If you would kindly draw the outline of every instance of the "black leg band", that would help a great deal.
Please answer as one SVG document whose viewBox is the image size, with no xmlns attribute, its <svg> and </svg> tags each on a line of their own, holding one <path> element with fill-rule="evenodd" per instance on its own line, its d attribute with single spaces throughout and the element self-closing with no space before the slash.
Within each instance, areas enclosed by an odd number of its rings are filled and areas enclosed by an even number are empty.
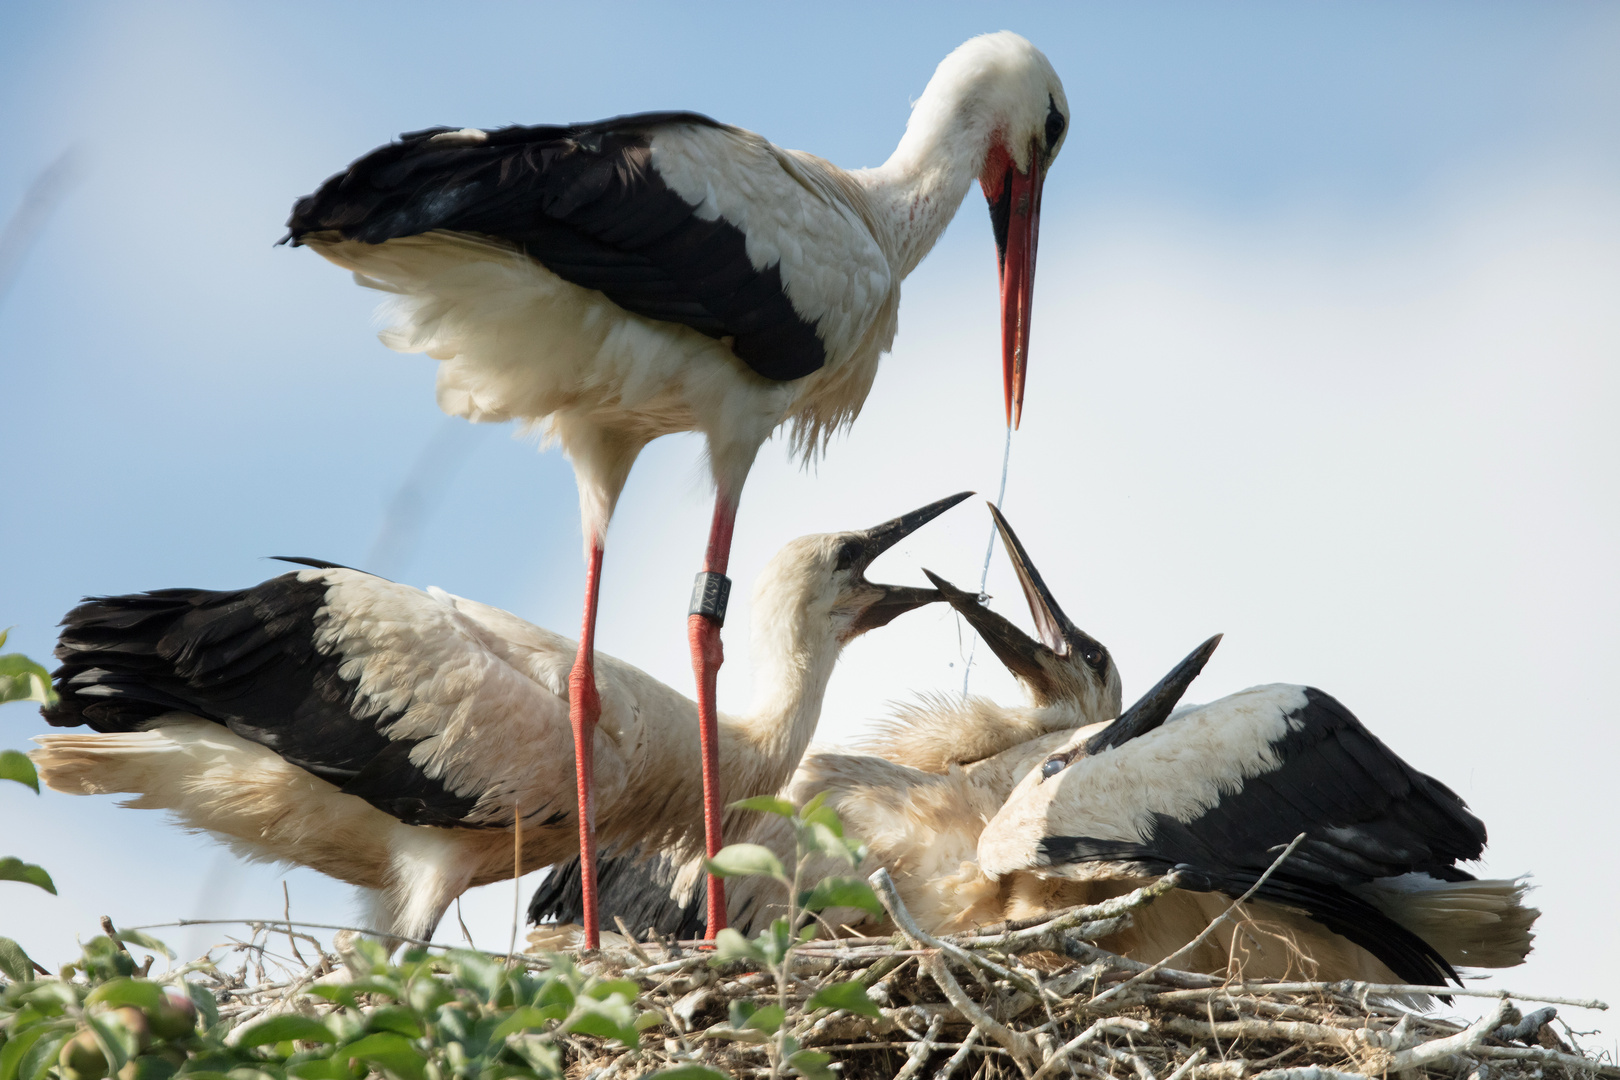
<svg viewBox="0 0 1620 1080">
<path fill-rule="evenodd" d="M 696 574 L 688 614 L 702 616 L 723 627 L 732 582 L 725 574 L 703 571 Z"/>
</svg>

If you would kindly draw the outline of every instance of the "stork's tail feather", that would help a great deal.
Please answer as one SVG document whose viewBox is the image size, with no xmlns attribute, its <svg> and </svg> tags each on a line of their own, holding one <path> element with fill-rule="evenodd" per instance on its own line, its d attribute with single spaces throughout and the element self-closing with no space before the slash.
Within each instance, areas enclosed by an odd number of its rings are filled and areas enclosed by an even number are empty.
<svg viewBox="0 0 1620 1080">
<path fill-rule="evenodd" d="M 1523 903 L 1531 886 L 1526 878 L 1446 882 L 1420 872 L 1374 882 L 1362 889 L 1366 898 L 1390 917 L 1424 939 L 1450 963 L 1457 967 L 1502 968 L 1521 964 L 1531 950 L 1534 937 L 1532 928 L 1541 911 Z"/>
</svg>

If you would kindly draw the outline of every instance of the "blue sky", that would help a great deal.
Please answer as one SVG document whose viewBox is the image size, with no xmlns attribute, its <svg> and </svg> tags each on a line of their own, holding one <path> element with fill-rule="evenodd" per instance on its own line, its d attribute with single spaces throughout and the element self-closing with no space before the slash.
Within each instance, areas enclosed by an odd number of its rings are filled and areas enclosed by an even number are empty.
<svg viewBox="0 0 1620 1080">
<path fill-rule="evenodd" d="M 576 626 L 581 576 L 572 477 L 565 462 L 499 430 L 445 421 L 431 405 L 432 362 L 387 352 L 371 334 L 373 298 L 309 252 L 274 247 L 291 201 L 368 148 L 413 127 L 586 119 L 649 108 L 695 108 L 852 167 L 882 161 L 938 59 L 972 33 L 1012 27 L 1049 53 L 1074 107 L 1072 133 L 1046 189 L 1026 423 L 1015 444 L 1006 508 L 1072 615 L 1112 647 L 1133 694 L 1213 630 L 1229 635 L 1194 698 L 1270 681 L 1308 681 L 1338 695 L 1393 747 L 1464 794 L 1492 828 L 1491 873 L 1535 872 L 1546 917 L 1529 967 L 1499 978 L 1504 985 L 1619 998 L 1620 940 L 1604 899 L 1620 882 L 1614 863 L 1612 657 L 1619 648 L 1616 497 L 1620 255 L 1620 13 L 1605 4 L 1179 4 L 949 5 L 391 5 L 5 5 L 0 24 L 0 216 L 57 154 L 78 147 L 79 173 L 0 306 L 1 449 L 13 495 L 0 506 L 0 622 L 14 625 L 11 646 L 48 654 L 54 624 L 80 595 L 182 585 L 241 586 L 278 572 L 264 555 L 313 554 L 475 597 L 557 629 Z M 778 545 L 801 532 L 863 526 L 966 485 L 994 491 L 1001 441 L 993 254 L 977 195 L 906 287 L 901 334 L 858 427 L 807 474 L 767 447 L 744 499 L 734 573 L 744 583 Z M 238 867 L 211 844 L 105 800 L 0 793 L 14 822 L 7 850 L 50 866 L 62 897 L 5 896 L 7 931 L 51 962 L 105 910 L 124 921 L 280 911 L 278 872 Z M 694 440 L 673 438 L 652 447 L 632 475 L 610 542 L 600 646 L 684 687 L 683 599 L 701 550 L 708 498 Z M 823 731 L 842 739 L 911 691 L 961 685 L 953 622 L 921 613 L 855 647 L 834 685 Z M 873 571 L 913 582 L 923 564 L 966 583 L 983 555 L 983 512 L 959 509 Z M 377 549 L 386 510 L 428 446 L 440 457 L 416 544 Z M 299 871 L 289 876 L 296 914 L 336 923 L 350 915 L 344 890 Z M 744 608 L 732 617 L 721 704 L 747 705 Z M 474 933 L 500 936 L 510 894 L 469 896 Z M 24 706 L 0 710 L 0 745 L 21 746 L 41 727 Z M 976 668 L 974 689 L 1009 697 L 1006 679 Z M 1017 594 L 998 562 L 990 583 L 1011 612 Z"/>
</svg>

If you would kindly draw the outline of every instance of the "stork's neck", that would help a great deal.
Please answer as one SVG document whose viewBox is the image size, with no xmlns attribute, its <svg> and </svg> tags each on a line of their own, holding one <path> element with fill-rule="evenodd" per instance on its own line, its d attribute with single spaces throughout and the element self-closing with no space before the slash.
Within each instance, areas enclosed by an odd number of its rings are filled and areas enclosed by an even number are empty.
<svg viewBox="0 0 1620 1080">
<path fill-rule="evenodd" d="M 981 174 L 993 135 L 990 119 L 955 87 L 940 87 L 932 82 L 914 108 L 906 132 L 891 157 L 880 167 L 856 171 L 854 177 L 868 192 L 877 226 L 888 234 L 890 255 L 902 277 L 909 274 L 933 247 L 958 210 L 975 179 Z"/>
<path fill-rule="evenodd" d="M 805 605 L 783 596 L 780 603 L 762 605 L 756 596 L 751 657 L 754 668 L 754 705 L 746 716 L 723 716 L 720 721 L 722 733 L 721 765 L 726 774 L 727 801 L 778 791 L 793 773 L 814 734 L 827 687 L 842 648 L 825 611 L 814 612 Z"/>
</svg>

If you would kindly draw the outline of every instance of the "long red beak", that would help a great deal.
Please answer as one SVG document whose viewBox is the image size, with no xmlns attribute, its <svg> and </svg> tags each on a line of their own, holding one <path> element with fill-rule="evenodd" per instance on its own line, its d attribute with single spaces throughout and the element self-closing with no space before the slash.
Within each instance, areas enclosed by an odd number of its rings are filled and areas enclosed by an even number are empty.
<svg viewBox="0 0 1620 1080">
<path fill-rule="evenodd" d="M 1007 423 L 1016 429 L 1020 421 L 1025 382 L 1042 187 L 1039 146 L 1031 144 L 1029 172 L 1019 172 L 1004 148 L 998 144 L 988 157 L 981 184 L 989 202 L 993 228 L 997 242 L 1001 292 L 1004 389 Z"/>
</svg>

